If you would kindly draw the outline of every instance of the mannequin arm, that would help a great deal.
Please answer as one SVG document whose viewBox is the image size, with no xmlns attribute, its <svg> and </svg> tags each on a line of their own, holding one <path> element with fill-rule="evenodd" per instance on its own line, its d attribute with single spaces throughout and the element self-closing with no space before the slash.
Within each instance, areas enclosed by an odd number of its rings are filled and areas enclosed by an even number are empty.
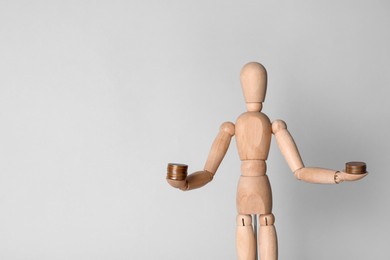
<svg viewBox="0 0 390 260">
<path fill-rule="evenodd" d="M 368 174 L 351 174 L 344 172 L 327 169 L 310 167 L 305 167 L 303 163 L 300 155 L 296 145 L 292 137 L 289 132 L 285 123 L 281 120 L 277 120 L 272 123 L 272 131 L 276 138 L 277 143 L 290 168 L 294 174 L 297 179 L 312 183 L 331 184 L 340 183 L 344 181 L 353 181 L 361 179 Z"/>
<path fill-rule="evenodd" d="M 206 162 L 203 171 L 194 172 L 188 176 L 185 180 L 181 181 L 167 179 L 168 183 L 172 186 L 180 189 L 184 191 L 189 190 L 196 189 L 201 187 L 205 185 L 212 180 L 229 147 L 231 139 L 235 132 L 235 127 L 233 123 L 229 122 L 226 122 L 221 125 L 220 130 L 212 145 Z"/>
</svg>

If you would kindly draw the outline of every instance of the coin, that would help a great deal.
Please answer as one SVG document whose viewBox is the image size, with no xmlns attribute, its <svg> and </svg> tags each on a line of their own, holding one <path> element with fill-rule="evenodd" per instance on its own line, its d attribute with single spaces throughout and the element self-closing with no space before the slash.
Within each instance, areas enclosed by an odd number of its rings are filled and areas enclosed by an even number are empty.
<svg viewBox="0 0 390 260">
<path fill-rule="evenodd" d="M 173 180 L 185 180 L 187 176 L 187 173 L 188 165 L 184 164 L 176 163 L 169 163 L 167 167 L 167 178 Z"/>
<path fill-rule="evenodd" d="M 346 165 L 345 172 L 352 174 L 365 174 L 367 172 L 366 169 L 366 163 L 362 162 L 354 161 L 350 162 L 347 162 Z"/>
</svg>

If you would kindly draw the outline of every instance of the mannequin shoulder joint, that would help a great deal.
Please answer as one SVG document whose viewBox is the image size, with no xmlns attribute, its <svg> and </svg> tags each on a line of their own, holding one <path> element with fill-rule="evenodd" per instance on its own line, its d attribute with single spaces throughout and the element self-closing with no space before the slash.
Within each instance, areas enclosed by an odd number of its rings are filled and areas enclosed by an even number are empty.
<svg viewBox="0 0 390 260">
<path fill-rule="evenodd" d="M 222 131 L 227 133 L 232 136 L 235 134 L 235 125 L 233 123 L 229 122 L 225 122 L 221 125 L 220 130 L 221 131 Z"/>
<path fill-rule="evenodd" d="M 272 133 L 275 134 L 281 130 L 286 129 L 287 129 L 287 127 L 286 123 L 282 120 L 276 120 L 272 122 Z"/>
</svg>

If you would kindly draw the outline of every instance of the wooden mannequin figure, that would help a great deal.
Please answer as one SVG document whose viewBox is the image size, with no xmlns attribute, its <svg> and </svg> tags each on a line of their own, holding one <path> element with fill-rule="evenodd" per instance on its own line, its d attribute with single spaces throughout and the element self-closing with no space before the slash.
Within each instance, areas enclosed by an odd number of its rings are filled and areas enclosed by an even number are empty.
<svg viewBox="0 0 390 260">
<path fill-rule="evenodd" d="M 272 195 L 270 183 L 266 171 L 266 162 L 269 152 L 272 133 L 275 137 L 278 145 L 291 170 L 297 179 L 312 183 L 335 184 L 345 181 L 353 181 L 361 179 L 367 175 L 365 163 L 357 162 L 347 163 L 345 171 L 337 171 L 328 169 L 305 167 L 303 163 L 295 143 L 287 128 L 286 123 L 281 120 L 271 122 L 265 114 L 261 112 L 266 93 L 267 81 L 267 72 L 261 64 L 253 62 L 247 64 L 242 68 L 240 77 L 246 103 L 247 112 L 240 115 L 235 124 L 228 122 L 223 123 L 217 136 L 212 146 L 203 170 L 194 173 L 187 176 L 187 166 L 182 164 L 168 164 L 167 180 L 170 185 L 185 191 L 200 188 L 212 180 L 230 144 L 231 138 L 235 135 L 239 155 L 241 162 L 241 174 L 238 185 L 236 202 L 238 214 L 237 218 L 236 241 L 238 260 L 255 260 L 257 248 L 261 260 L 278 260 L 277 238 L 274 224 L 275 218 L 272 212 Z M 258 218 L 259 227 L 258 234 L 258 245 L 256 245 L 255 233 L 252 224 L 252 215 Z"/>
</svg>

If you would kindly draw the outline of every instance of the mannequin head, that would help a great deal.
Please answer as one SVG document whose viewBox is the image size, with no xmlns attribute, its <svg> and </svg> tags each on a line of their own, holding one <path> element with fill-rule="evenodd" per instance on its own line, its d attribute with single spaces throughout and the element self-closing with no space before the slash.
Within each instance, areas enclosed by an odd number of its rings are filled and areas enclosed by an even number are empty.
<svg viewBox="0 0 390 260">
<path fill-rule="evenodd" d="M 261 111 L 262 107 L 262 102 L 263 104 L 265 98 L 267 85 L 267 74 L 266 70 L 260 63 L 254 62 L 250 62 L 245 65 L 242 69 L 240 75 L 241 84 L 243 91 L 245 99 L 246 105 L 248 111 Z"/>
</svg>

